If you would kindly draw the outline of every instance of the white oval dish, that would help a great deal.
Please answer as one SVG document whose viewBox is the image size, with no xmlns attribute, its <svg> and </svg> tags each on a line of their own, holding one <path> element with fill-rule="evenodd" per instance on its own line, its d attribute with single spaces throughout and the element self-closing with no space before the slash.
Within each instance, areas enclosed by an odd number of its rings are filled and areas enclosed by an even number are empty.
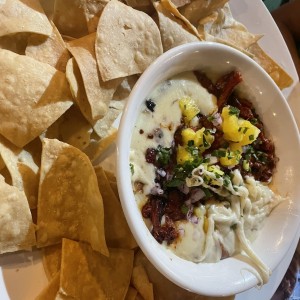
<svg viewBox="0 0 300 300">
<path fill-rule="evenodd" d="M 298 130 L 292 114 L 285 100 L 280 91 L 266 72 L 250 58 L 235 49 L 220 44 L 203 42 L 182 45 L 172 49 L 160 56 L 142 75 L 136 84 L 131 94 L 120 123 L 117 146 L 117 178 L 122 207 L 131 230 L 139 245 L 147 257 L 159 271 L 176 284 L 186 289 L 199 294 L 213 296 L 223 296 L 237 294 L 257 285 L 258 281 L 253 274 L 254 270 L 246 256 L 240 255 L 222 260 L 217 263 L 201 263 L 197 264 L 180 258 L 160 245 L 153 237 L 144 223 L 141 213 L 136 204 L 131 184 L 131 175 L 129 165 L 129 158 L 131 139 L 131 133 L 134 126 L 142 104 L 153 89 L 161 82 L 181 72 L 193 70 L 210 70 L 216 73 L 223 74 L 235 68 L 241 72 L 245 84 L 251 89 L 252 101 L 258 113 L 262 119 L 275 144 L 277 155 L 280 159 L 273 181 L 277 191 L 282 195 L 288 195 L 289 199 L 278 206 L 267 219 L 265 224 L 258 237 L 252 245 L 254 250 L 261 259 L 272 271 L 277 266 L 284 256 L 293 240 L 298 238 L 297 234 L 300 221 L 300 187 L 298 183 L 300 176 L 300 143 Z"/>
</svg>

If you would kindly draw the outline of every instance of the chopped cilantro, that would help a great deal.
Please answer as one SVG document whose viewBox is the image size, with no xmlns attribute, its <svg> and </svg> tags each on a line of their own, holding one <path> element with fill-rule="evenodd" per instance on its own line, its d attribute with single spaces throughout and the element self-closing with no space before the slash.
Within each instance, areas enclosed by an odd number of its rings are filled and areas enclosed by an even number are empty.
<svg viewBox="0 0 300 300">
<path fill-rule="evenodd" d="M 219 150 L 214 150 L 212 153 L 212 155 L 218 157 L 218 158 L 222 157 L 226 157 L 226 150 L 218 149 Z"/>
<path fill-rule="evenodd" d="M 181 207 L 181 212 L 186 215 L 188 213 L 189 209 L 184 203 Z"/>
<path fill-rule="evenodd" d="M 249 140 L 252 141 L 255 139 L 254 136 L 255 135 L 249 135 Z"/>
<path fill-rule="evenodd" d="M 238 118 L 240 111 L 238 108 L 231 106 L 229 106 L 229 115 L 236 115 Z"/>
<path fill-rule="evenodd" d="M 224 177 L 224 186 L 227 187 L 229 186 L 231 181 L 229 176 L 228 175 L 224 175 L 223 179 Z"/>
<path fill-rule="evenodd" d="M 204 192 L 206 197 L 209 198 L 213 196 L 213 195 L 209 189 L 205 188 L 202 187 L 203 192 Z"/>
<path fill-rule="evenodd" d="M 160 144 L 157 148 L 157 161 L 160 165 L 165 166 L 169 164 L 171 156 L 171 148 L 163 147 Z"/>
</svg>

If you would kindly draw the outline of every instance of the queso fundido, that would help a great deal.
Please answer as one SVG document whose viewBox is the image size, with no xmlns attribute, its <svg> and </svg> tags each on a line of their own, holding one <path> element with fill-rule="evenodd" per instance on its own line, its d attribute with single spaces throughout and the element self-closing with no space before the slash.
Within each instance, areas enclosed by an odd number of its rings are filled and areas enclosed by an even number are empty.
<svg viewBox="0 0 300 300">
<path fill-rule="evenodd" d="M 264 125 L 252 104 L 243 94 L 244 84 L 240 72 L 234 70 L 219 77 L 206 75 L 203 71 L 186 72 L 175 76 L 157 86 L 145 101 L 134 128 L 131 142 L 130 163 L 133 191 L 145 222 L 156 240 L 181 258 L 195 262 L 215 262 L 243 251 L 250 257 L 257 266 L 263 283 L 269 279 L 269 270 L 253 251 L 250 244 L 256 237 L 265 219 L 272 210 L 283 198 L 277 195 L 269 188 L 276 165 L 277 159 L 273 142 L 265 134 Z"/>
</svg>

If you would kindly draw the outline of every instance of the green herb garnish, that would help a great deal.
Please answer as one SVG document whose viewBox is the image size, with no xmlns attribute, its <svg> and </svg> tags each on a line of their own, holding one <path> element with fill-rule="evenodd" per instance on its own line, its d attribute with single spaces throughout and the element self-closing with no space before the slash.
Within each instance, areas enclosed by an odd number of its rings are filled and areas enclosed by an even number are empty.
<svg viewBox="0 0 300 300">
<path fill-rule="evenodd" d="M 159 145 L 156 150 L 157 150 L 157 161 L 161 166 L 165 166 L 169 164 L 171 156 L 171 148 L 163 147 L 160 145 Z"/>
<path fill-rule="evenodd" d="M 240 111 L 238 108 L 231 106 L 229 106 L 229 115 L 236 115 L 238 118 Z"/>
</svg>

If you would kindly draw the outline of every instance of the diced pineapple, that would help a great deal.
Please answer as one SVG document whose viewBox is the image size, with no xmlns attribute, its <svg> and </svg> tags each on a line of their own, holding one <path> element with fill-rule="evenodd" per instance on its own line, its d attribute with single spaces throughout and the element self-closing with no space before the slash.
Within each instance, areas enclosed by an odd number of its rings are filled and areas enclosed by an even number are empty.
<svg viewBox="0 0 300 300">
<path fill-rule="evenodd" d="M 238 118 L 238 116 L 230 113 L 230 107 L 223 107 L 222 114 L 222 120 L 223 118 L 222 127 L 225 139 L 229 141 L 236 142 L 241 146 L 251 144 L 255 140 L 256 140 L 260 132 L 260 130 L 250 122 L 241 118 Z"/>
<path fill-rule="evenodd" d="M 187 129 L 183 129 L 181 133 L 182 137 L 182 142 L 183 140 L 184 145 L 188 145 L 188 142 L 196 140 L 195 139 L 196 132 L 193 129 L 189 128 L 185 128 Z"/>
<path fill-rule="evenodd" d="M 221 157 L 220 160 L 221 165 L 226 166 L 234 166 L 238 164 L 241 158 L 241 152 L 238 150 L 233 151 L 229 149 L 227 149 L 225 157 Z"/>
<path fill-rule="evenodd" d="M 187 161 L 192 161 L 193 159 L 193 158 L 192 154 L 188 151 L 185 149 L 187 148 L 179 145 L 177 149 L 177 162 L 178 164 L 182 164 Z"/>
<path fill-rule="evenodd" d="M 240 120 L 239 125 L 241 129 L 240 130 L 243 134 L 241 141 L 238 143 L 241 145 L 247 145 L 253 143 L 257 138 L 260 132 L 260 130 L 250 122 L 246 120 Z"/>
<path fill-rule="evenodd" d="M 203 152 L 210 147 L 214 140 L 214 136 L 207 131 L 206 132 L 204 127 L 203 127 L 197 131 L 196 132 L 194 141 L 196 146 L 200 148 L 199 149 L 201 153 Z"/>
<path fill-rule="evenodd" d="M 221 114 L 223 122 L 222 123 L 222 127 L 225 139 L 228 140 L 235 142 L 239 142 L 242 138 L 242 134 L 239 130 L 240 126 L 239 127 L 238 119 L 237 115 L 233 114 L 230 114 L 230 110 L 229 107 L 224 107 Z"/>
<path fill-rule="evenodd" d="M 189 122 L 199 113 L 200 113 L 200 110 L 196 104 L 192 99 L 188 98 L 184 98 L 180 100 L 179 99 L 179 104 L 182 114 L 185 118 L 186 121 Z"/>
</svg>

